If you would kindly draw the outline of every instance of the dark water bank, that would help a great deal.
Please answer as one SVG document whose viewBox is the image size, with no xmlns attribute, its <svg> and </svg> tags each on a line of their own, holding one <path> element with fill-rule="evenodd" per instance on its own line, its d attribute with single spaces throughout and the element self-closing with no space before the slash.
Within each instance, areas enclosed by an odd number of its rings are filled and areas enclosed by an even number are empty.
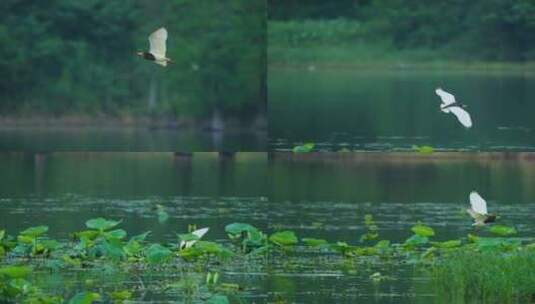
<svg viewBox="0 0 535 304">
<path fill-rule="evenodd" d="M 50 127 L 46 126 L 36 127 L 7 127 L 0 128 L 0 151 L 122 151 L 143 152 L 147 151 L 160 152 L 199 152 L 222 151 L 265 151 L 267 147 L 267 132 L 261 129 L 255 130 L 250 128 L 240 129 L 225 129 L 221 130 L 186 128 L 167 128 L 111 126 L 70 126 Z"/>
<path fill-rule="evenodd" d="M 497 161 L 502 162 L 506 161 L 515 162 L 532 162 L 535 166 L 535 152 L 435 152 L 429 153 L 407 152 L 391 152 L 371 151 L 369 152 L 318 152 L 302 153 L 280 152 L 269 152 L 269 159 L 275 161 L 294 161 L 317 162 L 345 163 L 372 162 L 390 163 L 403 162 L 419 162 L 423 163 L 430 162 L 452 162 L 457 161 L 466 162 L 470 161 L 477 162 L 492 162 Z"/>
</svg>

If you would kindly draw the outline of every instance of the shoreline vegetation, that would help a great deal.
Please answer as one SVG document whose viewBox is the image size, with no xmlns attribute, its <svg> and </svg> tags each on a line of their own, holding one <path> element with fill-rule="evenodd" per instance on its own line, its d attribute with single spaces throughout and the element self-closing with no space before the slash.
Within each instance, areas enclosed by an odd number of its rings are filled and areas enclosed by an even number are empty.
<svg viewBox="0 0 535 304">
<path fill-rule="evenodd" d="M 152 232 L 148 231 L 134 236 L 119 227 L 123 220 L 111 220 L 100 217 L 87 220 L 83 230 L 69 232 L 70 240 L 55 239 L 48 236 L 49 227 L 45 225 L 30 227 L 15 234 L 10 230 L 0 229 L 0 300 L 30 303 L 68 303 L 89 303 L 104 299 L 114 303 L 126 303 L 131 300 L 144 299 L 146 294 L 184 299 L 187 304 L 207 299 L 206 303 L 229 303 L 231 298 L 239 299 L 251 288 L 235 282 L 227 273 L 255 269 L 264 273 L 273 267 L 286 270 L 293 268 L 289 262 L 296 256 L 312 256 L 315 269 L 326 271 L 345 269 L 368 277 L 370 282 L 376 286 L 397 278 L 390 275 L 390 267 L 406 265 L 417 271 L 423 271 L 430 288 L 442 299 L 459 303 L 500 299 L 501 304 L 533 300 L 535 274 L 524 269 L 531 267 L 535 260 L 533 239 L 519 238 L 516 227 L 497 225 L 450 240 L 437 236 L 433 228 L 421 222 L 414 223 L 407 233 L 407 239 L 398 242 L 382 238 L 380 230 L 372 214 L 365 214 L 360 238 L 350 241 L 301 237 L 291 230 L 263 231 L 248 223 L 231 222 L 224 227 L 225 240 L 206 240 L 195 234 L 196 225 L 190 224 L 187 231 L 176 234 L 176 239 L 162 243 L 154 241 Z M 67 280 L 60 293 L 45 282 L 52 280 L 56 281 L 78 272 L 80 280 Z M 164 206 L 158 204 L 152 217 L 162 224 L 170 218 Z M 104 287 L 94 284 L 102 279 L 102 271 L 108 276 Z M 330 258 L 329 268 L 316 261 Z M 159 284 L 153 283 L 156 277 Z M 155 276 L 159 272 L 164 275 Z"/>
<path fill-rule="evenodd" d="M 495 72 L 535 72 L 535 58 L 520 59 L 480 54 L 475 50 L 466 51 L 467 45 L 457 45 L 454 41 L 449 44 L 439 45 L 424 42 L 420 44 L 408 47 L 401 46 L 390 36 L 382 30 L 361 21 L 342 18 L 335 19 L 273 20 L 268 21 L 268 69 L 307 69 L 311 71 L 318 69 L 348 69 L 357 68 L 371 70 L 439 70 L 453 71 L 457 70 Z"/>
<path fill-rule="evenodd" d="M 0 116 L 0 127 L 4 129 L 15 129 L 44 127 L 51 128 L 142 128 L 169 129 L 201 129 L 204 131 L 233 131 L 246 130 L 256 132 L 267 130 L 267 120 L 263 115 L 259 115 L 251 120 L 245 121 L 241 121 L 237 118 L 208 118 L 202 119 L 198 118 L 186 117 L 171 118 L 156 116 L 137 116 L 131 115 L 113 116 L 100 113 L 94 115 L 68 114 L 56 116 L 47 114 L 35 115 L 6 115 Z"/>
<path fill-rule="evenodd" d="M 429 153 L 423 153 L 416 151 L 408 152 L 410 151 L 370 151 L 348 152 L 317 152 L 299 153 L 287 151 L 275 151 L 268 154 L 270 160 L 283 161 L 310 162 L 325 162 L 342 163 L 345 165 L 369 162 L 392 163 L 420 162 L 424 163 L 428 162 L 445 161 L 477 161 L 493 163 L 500 162 L 519 162 L 525 164 L 535 163 L 535 152 L 496 152 L 454 151 L 450 152 L 444 151 L 440 151 Z"/>
</svg>

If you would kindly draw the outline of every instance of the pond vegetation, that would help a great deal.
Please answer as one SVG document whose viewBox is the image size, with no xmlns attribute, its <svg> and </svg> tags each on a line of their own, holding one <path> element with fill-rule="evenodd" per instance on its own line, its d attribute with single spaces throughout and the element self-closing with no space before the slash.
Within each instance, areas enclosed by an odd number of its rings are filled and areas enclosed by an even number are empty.
<svg viewBox="0 0 535 304">
<path fill-rule="evenodd" d="M 84 230 L 72 232 L 69 240 L 55 240 L 47 236 L 48 227 L 43 225 L 31 227 L 12 235 L 5 230 L 0 230 L 0 299 L 8 302 L 37 303 L 89 303 L 100 301 L 125 304 L 128 300 L 144 300 L 169 296 L 182 299 L 187 303 L 243 303 L 241 297 L 251 286 L 241 286 L 223 274 L 234 269 L 264 269 L 275 263 L 291 269 L 302 267 L 291 263 L 288 256 L 330 256 L 340 260 L 334 264 L 346 273 L 365 272 L 373 285 L 397 279 L 387 271 L 401 265 L 410 265 L 415 272 L 423 272 L 438 297 L 446 302 L 483 301 L 499 299 L 500 303 L 530 302 L 535 295 L 535 273 L 527 270 L 535 267 L 535 242 L 531 239 L 515 237 L 517 230 L 513 227 L 501 225 L 486 226 L 456 239 L 440 240 L 432 228 L 418 221 L 410 228 L 412 235 L 404 241 L 397 243 L 381 238 L 377 224 L 371 214 L 364 215 L 364 230 L 354 243 L 308 237 L 303 239 L 291 230 L 279 230 L 269 234 L 247 223 L 230 223 L 224 228 L 228 239 L 214 241 L 202 240 L 192 232 L 198 227 L 190 224 L 189 231 L 176 233 L 176 241 L 161 243 L 151 241 L 151 231 L 132 236 L 120 228 L 121 220 L 95 218 L 86 221 Z M 164 218 L 165 210 L 159 205 L 156 211 L 159 222 Z M 184 248 L 179 245 L 181 241 L 194 242 L 192 246 Z M 358 266 L 371 264 L 382 265 L 381 272 L 378 268 Z"/>
</svg>

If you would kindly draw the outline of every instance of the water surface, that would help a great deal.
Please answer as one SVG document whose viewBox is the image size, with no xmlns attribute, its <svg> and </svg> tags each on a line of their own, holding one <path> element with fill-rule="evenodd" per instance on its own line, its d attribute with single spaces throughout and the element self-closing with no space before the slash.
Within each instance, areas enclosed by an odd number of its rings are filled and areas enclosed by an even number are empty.
<svg viewBox="0 0 535 304">
<path fill-rule="evenodd" d="M 356 150 L 408 150 L 413 145 L 429 145 L 442 150 L 504 151 L 535 151 L 535 121 L 532 116 L 535 111 L 535 92 L 531 88 L 535 86 L 535 75 L 531 73 L 471 71 L 387 71 L 330 69 L 322 70 L 276 69 L 269 70 L 269 136 L 270 148 L 274 150 L 286 150 L 304 142 L 315 142 L 317 150 L 336 151 L 343 149 Z M 434 91 L 438 86 L 455 94 L 458 101 L 467 105 L 473 121 L 473 127 L 467 130 L 452 116 L 439 111 L 439 99 Z"/>
<path fill-rule="evenodd" d="M 0 129 L 0 151 L 87 151 L 160 152 L 169 152 L 173 151 L 190 152 L 230 151 L 262 152 L 266 150 L 267 136 L 265 131 L 210 131 L 179 129 L 158 129 L 115 127 L 44 127 L 4 128 Z"/>
<path fill-rule="evenodd" d="M 477 190 L 488 202 L 489 211 L 501 214 L 500 224 L 515 226 L 519 232 L 519 237 L 533 240 L 535 231 L 535 162 L 531 154 L 442 153 L 435 155 L 420 155 L 416 153 L 375 153 L 318 153 L 304 154 L 272 153 L 270 159 L 270 172 L 271 176 L 269 226 L 272 230 L 285 229 L 294 230 L 299 237 L 323 238 L 331 242 L 342 241 L 356 245 L 360 244 L 360 237 L 366 232 L 364 217 L 367 213 L 373 216 L 379 229 L 379 237 L 397 243 L 402 242 L 412 235 L 410 228 L 419 221 L 431 226 L 436 232 L 434 239 L 443 241 L 465 237 L 468 233 L 489 236 L 488 232 L 475 230 L 465 210 L 469 206 L 468 197 L 470 191 Z M 282 260 L 274 259 L 275 277 L 282 282 L 276 290 L 281 297 L 286 297 L 298 303 L 351 303 L 363 301 L 373 303 L 432 303 L 439 300 L 434 295 L 427 276 L 412 266 L 360 258 L 353 262 L 324 253 L 314 253 L 306 247 L 301 247 L 298 253 Z M 391 279 L 379 284 L 372 283 L 369 276 L 376 272 L 390 275 Z"/>
<path fill-rule="evenodd" d="M 364 215 L 372 214 L 378 226 L 380 238 L 399 243 L 410 236 L 410 227 L 420 220 L 436 230 L 435 240 L 446 240 L 464 237 L 468 233 L 489 234 L 485 231 L 475 231 L 466 212 L 469 191 L 475 190 L 488 200 L 490 211 L 501 215 L 500 224 L 516 226 L 521 238 L 533 238 L 535 227 L 535 157 L 530 153 L 435 153 L 427 156 L 414 153 L 322 153 L 300 154 L 276 153 L 238 153 L 233 156 L 215 153 L 195 153 L 191 156 L 168 153 L 59 153 L 0 153 L 0 226 L 13 235 L 26 227 L 41 224 L 50 226 L 50 236 L 66 240 L 70 232 L 82 230 L 87 219 L 99 216 L 123 220 L 120 227 L 133 234 L 151 230 L 151 241 L 174 242 L 177 232 L 186 232 L 188 224 L 211 227 L 205 239 L 226 243 L 228 239 L 224 232 L 225 225 L 234 222 L 250 223 L 269 233 L 286 229 L 295 231 L 299 238 L 310 237 L 359 245 L 361 235 L 365 232 Z M 237 283 L 244 288 L 242 300 L 248 303 L 286 301 L 290 303 L 351 303 L 363 301 L 373 303 L 428 303 L 436 300 L 426 275 L 413 266 L 369 258 L 345 259 L 340 255 L 299 245 L 293 252 L 272 254 L 265 261 L 252 263 L 245 261 L 227 266 L 221 274 L 224 281 Z M 162 204 L 171 217 L 164 223 L 159 223 L 153 207 Z M 390 276 L 389 280 L 375 285 L 369 278 L 375 271 Z M 148 295 L 144 300 L 172 299 L 172 295 Z M 161 273 L 150 279 L 156 281 L 160 278 L 176 274 Z"/>
</svg>

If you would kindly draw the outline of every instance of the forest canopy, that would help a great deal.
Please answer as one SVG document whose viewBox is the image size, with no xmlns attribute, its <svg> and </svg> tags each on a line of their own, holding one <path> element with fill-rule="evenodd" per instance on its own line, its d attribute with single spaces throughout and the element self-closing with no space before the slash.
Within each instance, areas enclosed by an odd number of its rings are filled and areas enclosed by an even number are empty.
<svg viewBox="0 0 535 304">
<path fill-rule="evenodd" d="M 196 118 L 209 116 L 216 109 L 232 116 L 250 116 L 265 107 L 265 4 L 262 0 L 202 1 L 189 0 L 119 1 L 97 0 L 72 1 L 67 0 L 33 1 L 3 0 L 0 4 L 0 68 L 3 78 L 0 84 L 0 115 L 41 113 L 59 115 L 72 113 L 122 115 L 158 114 L 173 117 L 184 116 Z M 164 25 L 169 33 L 167 48 L 169 57 L 175 62 L 165 69 L 136 56 L 136 51 L 148 50 L 148 34 Z"/>
</svg>

